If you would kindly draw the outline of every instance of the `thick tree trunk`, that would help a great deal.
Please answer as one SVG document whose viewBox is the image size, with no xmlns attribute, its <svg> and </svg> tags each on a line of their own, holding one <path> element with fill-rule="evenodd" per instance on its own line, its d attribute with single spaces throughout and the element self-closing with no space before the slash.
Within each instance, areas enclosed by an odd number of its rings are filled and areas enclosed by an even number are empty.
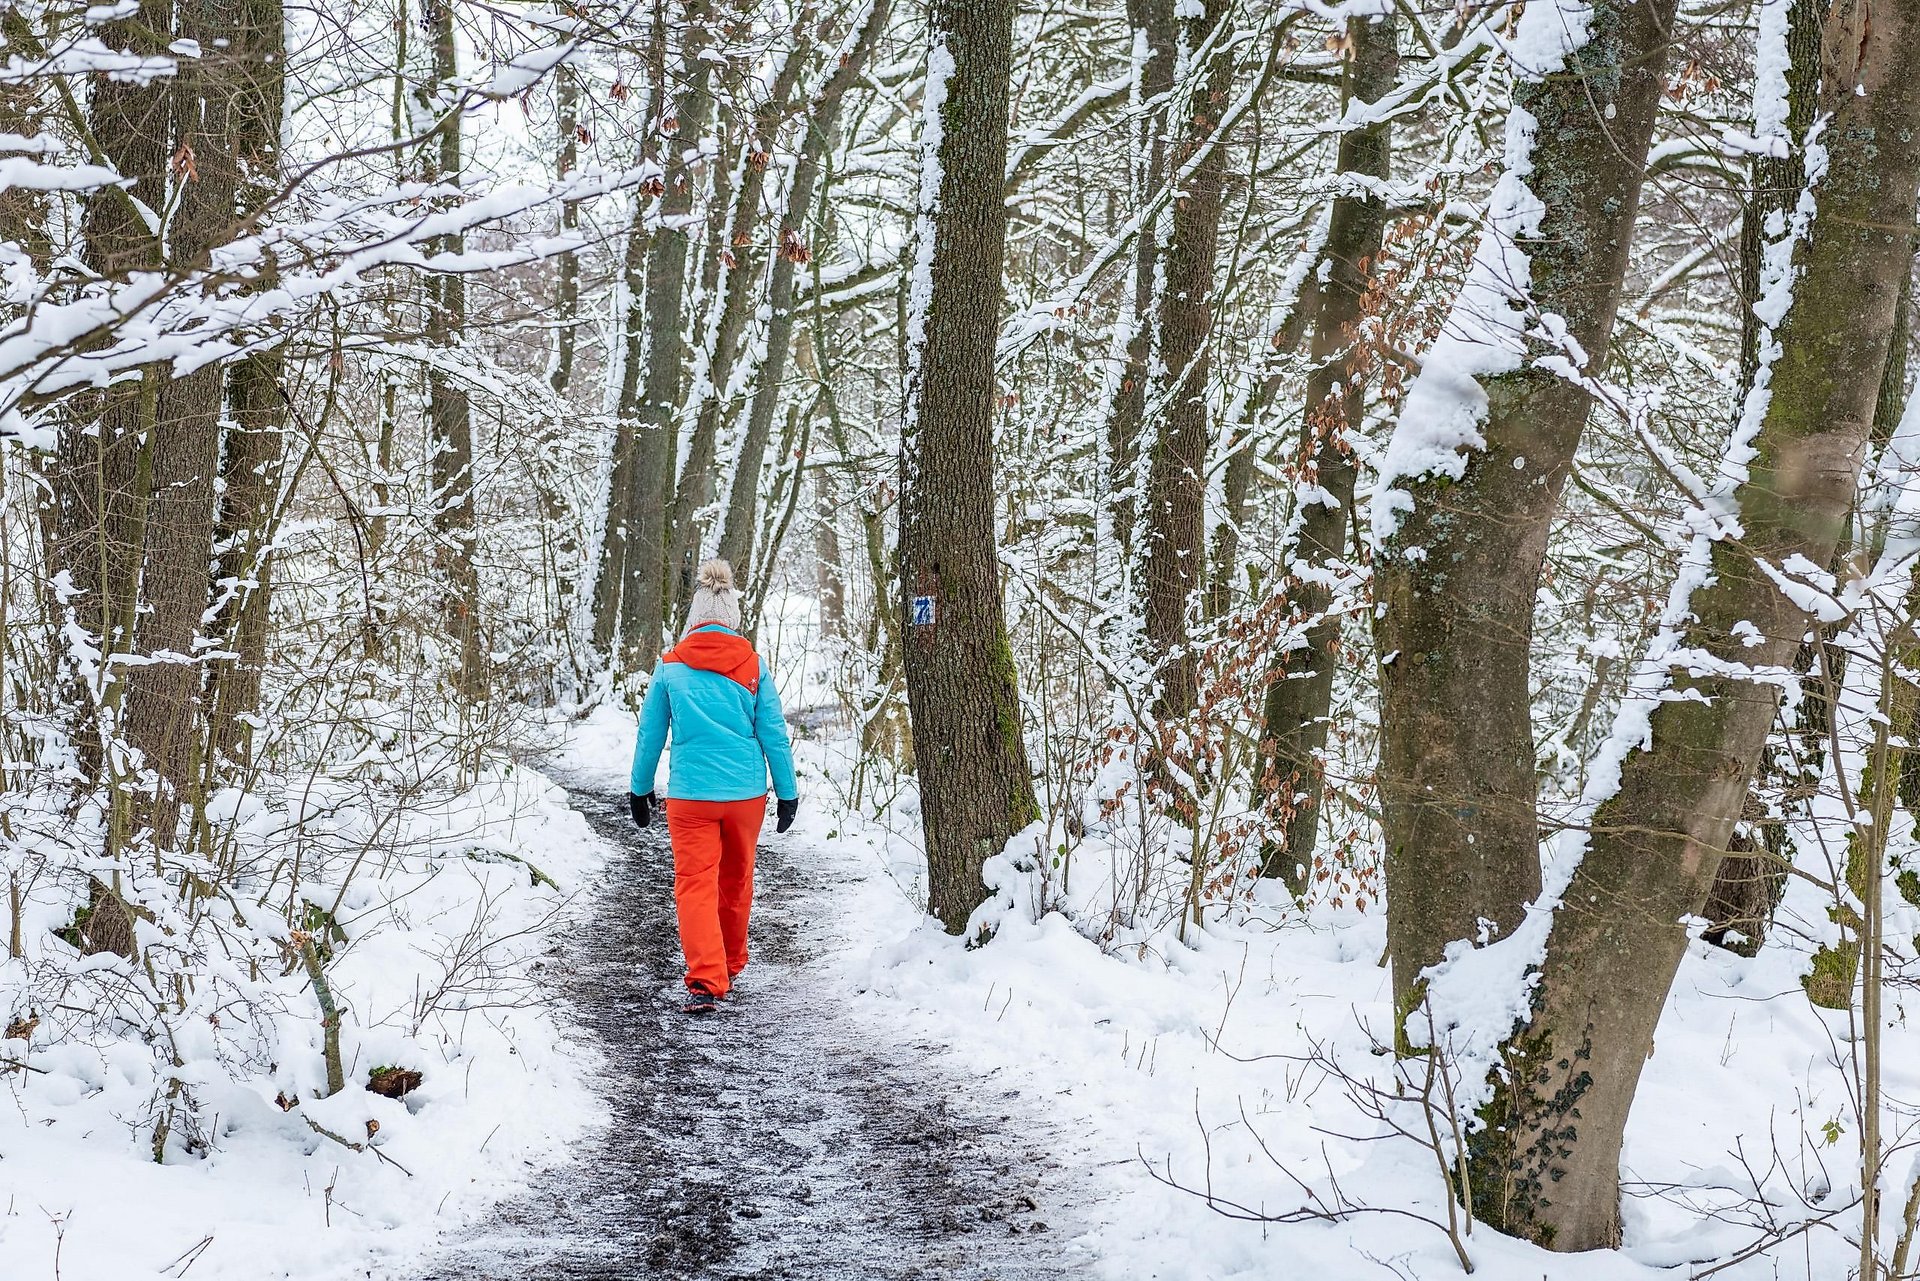
<svg viewBox="0 0 1920 1281">
<path fill-rule="evenodd" d="M 1214 39 L 1230 7 L 1226 0 L 1208 0 L 1204 14 L 1179 21 L 1176 60 L 1192 79 L 1192 92 L 1179 116 L 1180 134 L 1165 160 L 1171 174 L 1192 166 L 1180 183 L 1181 194 L 1162 215 L 1156 272 L 1159 282 L 1148 359 L 1150 395 L 1146 430 L 1152 440 L 1145 499 L 1143 594 L 1146 650 L 1158 677 L 1154 711 L 1163 718 L 1184 716 L 1195 704 L 1197 665 L 1189 643 L 1189 618 L 1202 577 L 1205 551 L 1205 476 L 1210 437 L 1207 399 L 1217 251 L 1225 161 L 1224 148 L 1211 144 L 1231 80 L 1234 60 L 1226 39 Z M 1204 71 L 1189 65 L 1214 38 Z"/>
<path fill-rule="evenodd" d="M 994 517 L 994 358 L 1002 304 L 1006 217 L 1003 195 L 1014 4 L 1009 0 L 933 0 L 921 161 L 923 178 L 908 329 L 910 362 L 902 436 L 899 552 L 901 607 L 908 633 L 903 655 L 929 868 L 930 910 L 955 934 L 986 895 L 981 866 L 1038 814 L 1024 741 L 1017 682 L 1003 616 Z"/>
<path fill-rule="evenodd" d="M 1110 521 L 1121 564 L 1131 565 L 1142 485 L 1139 469 L 1141 437 L 1145 416 L 1152 328 L 1156 312 L 1156 276 L 1159 240 L 1152 227 L 1141 227 L 1134 244 L 1132 289 L 1120 373 L 1108 414 L 1106 437 Z M 1173 0 L 1127 0 L 1127 16 L 1132 35 L 1132 63 L 1129 194 L 1134 209 L 1145 208 L 1166 181 L 1168 100 L 1174 88 L 1176 26 Z"/>
<path fill-rule="evenodd" d="M 483 637 L 478 566 L 472 414 L 465 384 L 437 362 L 428 369 L 428 444 L 432 482 L 436 572 L 440 580 L 442 622 L 459 655 L 454 688 L 465 699 L 484 699 L 489 685 L 488 659 Z M 444 115 L 433 143 L 429 177 L 435 182 L 458 186 L 464 170 L 462 113 L 453 109 L 458 73 L 456 27 L 452 0 L 426 0 L 424 17 L 431 39 L 432 69 L 421 90 L 422 111 Z M 465 277 L 448 271 L 428 276 L 427 344 L 444 351 L 456 351 L 464 344 L 467 313 Z M 432 249 L 441 255 L 464 253 L 465 235 L 453 232 L 435 238 Z"/>
<path fill-rule="evenodd" d="M 1848 663 L 1847 649 L 1837 642 L 1847 624 L 1844 620 L 1818 624 L 1799 645 L 1792 666 L 1801 688 L 1791 736 L 1798 741 L 1797 771 L 1788 775 L 1790 751 L 1783 734 L 1773 732 L 1761 754 L 1744 819 L 1752 823 L 1766 814 L 1761 791 L 1776 790 L 1789 816 L 1804 815 L 1821 785 L 1836 707 Z M 1741 955 L 1758 955 L 1787 886 L 1794 849 L 1788 839 L 1788 823 L 1776 819 L 1761 826 L 1757 835 L 1735 827 L 1701 915 L 1710 923 L 1703 937 Z M 1896 306 L 1888 357 L 1869 436 L 1870 456 L 1887 446 L 1903 415 L 1908 395 L 1905 377 L 1913 287 L 1911 271 Z M 1843 536 L 1829 559 L 1828 572 L 1845 577 L 1850 558 L 1860 549 Z M 1876 533 L 1865 552 L 1876 560 L 1881 549 Z M 1850 981 L 1840 999 L 1843 1008 L 1852 998 Z M 1816 29 L 1811 60 L 1817 69 L 1818 34 Z M 1817 87 L 1808 75 L 1807 93 Z"/>
<path fill-rule="evenodd" d="M 137 649 L 150 660 L 130 673 L 126 723 L 128 736 L 158 776 L 146 818 L 161 847 L 175 841 L 180 807 L 199 782 L 211 735 L 202 731 L 207 682 L 197 652 L 215 559 L 216 511 L 226 367 L 217 363 L 162 381 L 150 458 L 152 487 L 146 527 Z M 265 119 L 278 128 L 281 34 L 279 5 L 239 0 L 183 0 L 178 9 L 178 32 L 205 52 L 181 66 L 176 89 L 177 171 L 183 184 L 168 235 L 175 267 L 205 267 L 212 251 L 235 235 L 244 170 L 252 165 Z M 246 476 L 236 473 L 240 491 L 226 494 L 228 502 L 254 501 Z"/>
<path fill-rule="evenodd" d="M 143 465 L 154 425 L 159 375 L 150 371 L 75 402 L 73 416 L 62 423 L 52 476 L 56 496 L 49 559 L 57 600 L 106 656 L 132 653 L 150 468 Z M 96 191 L 86 201 L 82 227 L 85 261 L 97 275 L 113 281 L 163 266 L 161 242 L 140 210 L 166 207 L 175 85 L 165 78 L 140 85 L 96 74 L 89 86 L 89 129 L 102 157 L 133 185 Z M 79 663 L 67 667 L 66 705 L 73 709 L 77 755 L 91 788 L 116 788 L 108 803 L 105 855 L 123 854 L 129 833 L 128 797 L 118 790 L 123 772 L 118 711 L 124 706 L 125 664 L 110 660 L 90 686 Z M 92 879 L 84 949 L 135 956 L 134 917 L 120 894 L 118 872 Z M 100 37 L 110 46 L 147 56 L 161 55 L 172 38 L 170 5 L 147 0 L 132 17 L 101 26 Z"/>
<path fill-rule="evenodd" d="M 755 386 L 736 458 L 718 554 L 734 566 L 737 581 L 746 581 L 751 571 L 758 515 L 760 479 L 793 340 L 796 266 L 812 257 L 803 230 L 808 224 L 824 160 L 838 142 L 841 106 L 845 92 L 859 76 L 888 21 L 891 0 L 875 0 L 853 42 L 808 105 L 804 136 L 796 157 L 778 249 L 768 280 L 768 321 L 764 359 L 755 373 Z"/>
<path fill-rule="evenodd" d="M 1293 556 L 1284 584 L 1290 625 L 1306 628 L 1299 645 L 1276 656 L 1264 701 L 1259 783 L 1276 807 L 1278 831 L 1262 852 L 1262 875 L 1282 878 L 1298 894 L 1311 874 L 1323 787 L 1321 754 L 1326 745 L 1343 618 L 1330 615 L 1334 569 L 1347 556 L 1357 469 L 1348 434 L 1361 422 L 1371 353 L 1357 341 L 1389 213 L 1383 199 L 1343 194 L 1333 201 L 1325 251 L 1326 279 L 1319 287 L 1303 416 L 1301 494 Z M 1350 50 L 1344 73 L 1346 105 L 1377 102 L 1396 83 L 1399 62 L 1397 22 L 1392 18 L 1351 18 L 1346 26 Z M 1391 128 L 1385 122 L 1350 131 L 1340 138 L 1339 173 L 1381 184 L 1390 176 Z"/>
<path fill-rule="evenodd" d="M 634 427 L 633 463 L 630 475 L 620 611 L 621 666 L 628 671 L 650 670 L 658 656 L 665 622 L 664 569 L 668 508 L 676 462 L 676 424 L 687 346 L 683 332 L 691 213 L 694 201 L 694 177 L 685 160 L 706 129 L 712 103 L 708 88 L 711 64 L 706 55 L 710 0 L 685 0 L 680 30 L 683 48 L 682 90 L 674 116 L 677 125 L 667 146 L 664 192 L 660 208 L 661 223 L 649 243 L 645 283 L 645 368 L 632 416 Z"/>
<path fill-rule="evenodd" d="M 139 787 L 133 808 L 135 828 L 148 828 L 159 848 L 175 846 L 180 809 L 199 774 L 203 675 L 196 644 L 208 603 L 209 572 L 212 556 L 222 382 L 218 365 L 169 383 L 161 393 L 149 451 L 151 474 L 135 650 L 144 660 L 127 675 L 125 739 L 141 753 L 144 770 L 151 771 L 152 791 Z"/>
<path fill-rule="evenodd" d="M 1740 534 L 1711 543 L 1711 577 L 1691 594 L 1662 698 L 1635 732 L 1614 793 L 1595 813 L 1588 845 L 1554 916 L 1531 1022 L 1512 1047 L 1521 1068 L 1493 1105 L 1498 1125 L 1483 1143 L 1475 1185 L 1489 1222 L 1567 1251 L 1609 1246 L 1619 1242 L 1619 1158 L 1624 1127 L 1664 1000 L 1687 944 L 1685 919 L 1701 909 L 1742 806 L 1779 700 L 1776 686 L 1739 678 L 1741 669 L 1785 666 L 1810 621 L 1762 568 L 1801 559 L 1825 566 L 1844 531 L 1880 387 L 1899 295 L 1906 286 L 1907 248 L 1920 174 L 1920 2 L 1868 6 L 1864 0 L 1835 0 L 1822 37 L 1819 112 L 1829 118 L 1827 170 L 1816 186 L 1812 227 L 1794 247 L 1793 301 L 1777 331 L 1768 387 L 1748 405 L 1760 423 L 1744 478 L 1730 496 Z"/>
<path fill-rule="evenodd" d="M 51 575 L 80 629 L 96 639 L 103 654 L 131 651 L 130 627 L 138 573 L 137 515 L 145 496 L 134 491 L 139 457 L 151 425 L 156 377 L 131 378 L 75 402 L 73 415 L 62 423 L 52 474 L 55 493 L 54 536 L 48 551 Z M 173 81 L 165 77 L 138 84 L 97 73 L 89 85 L 89 128 L 106 161 L 133 184 L 128 188 L 105 188 L 88 195 L 83 216 L 84 259 L 94 274 L 114 280 L 162 267 L 160 242 L 140 211 L 166 207 L 168 163 L 171 157 Z M 169 3 L 146 0 L 133 17 L 101 26 L 100 36 L 109 46 L 146 56 L 163 56 L 173 30 Z M 111 729 L 102 724 L 75 731 L 83 766 L 93 775 L 105 764 L 106 745 L 95 731 Z M 73 708 L 87 707 L 93 695 L 75 680 L 65 700 Z"/>
<path fill-rule="evenodd" d="M 1510 933 L 1540 889 L 1535 746 L 1530 711 L 1529 661 L 1534 603 L 1551 520 L 1591 404 L 1590 392 L 1563 374 L 1529 360 L 1512 372 L 1478 378 L 1486 399 L 1481 448 L 1467 452 L 1461 478 L 1402 478 L 1412 506 L 1375 563 L 1382 701 L 1381 791 L 1388 886 L 1388 929 L 1396 1007 L 1403 1014 L 1416 1005 L 1419 975 L 1455 940 Z M 1553 75 L 1515 83 L 1515 108 L 1536 120 L 1526 186 L 1545 205 L 1537 232 L 1516 241 L 1530 261 L 1530 310 L 1558 315 L 1585 358 L 1584 376 L 1597 376 L 1606 358 L 1672 35 L 1674 0 L 1603 0 L 1592 11 L 1589 37 Z M 1564 354 L 1531 336 L 1525 340 L 1531 357 Z M 1404 417 L 1395 432 L 1417 435 L 1431 427 Z"/>
</svg>

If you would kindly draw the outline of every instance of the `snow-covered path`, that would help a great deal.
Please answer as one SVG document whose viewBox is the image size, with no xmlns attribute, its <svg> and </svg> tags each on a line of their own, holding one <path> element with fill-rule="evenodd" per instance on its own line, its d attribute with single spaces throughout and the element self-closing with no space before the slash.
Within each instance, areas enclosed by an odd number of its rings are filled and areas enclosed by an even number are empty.
<svg viewBox="0 0 1920 1281">
<path fill-rule="evenodd" d="M 626 822 L 623 797 L 576 789 L 572 799 L 599 835 L 619 847 L 592 911 L 564 954 L 562 989 L 601 1055 L 606 1124 L 582 1151 L 428 1264 L 421 1281 L 620 1278 L 967 1279 L 1006 1281 L 1070 1275 L 1086 1263 L 1062 1189 L 1075 1180 L 1053 1162 L 1046 1121 L 1022 1097 L 981 1096 L 941 1061 L 941 1047 L 889 1036 L 870 1011 L 850 1009 L 826 975 L 832 952 L 854 937 L 832 863 L 796 846 L 762 845 L 752 959 L 733 1000 L 710 1018 L 694 1020 L 678 1011 L 680 960 L 672 915 L 670 857 L 661 828 L 639 835 Z"/>
</svg>

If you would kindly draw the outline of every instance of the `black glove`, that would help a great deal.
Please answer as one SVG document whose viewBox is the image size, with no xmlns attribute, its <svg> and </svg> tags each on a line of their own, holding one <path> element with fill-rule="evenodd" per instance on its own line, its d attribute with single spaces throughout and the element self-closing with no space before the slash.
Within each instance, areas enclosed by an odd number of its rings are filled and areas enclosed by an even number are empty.
<svg viewBox="0 0 1920 1281">
<path fill-rule="evenodd" d="M 776 806 L 776 832 L 784 833 L 791 827 L 796 817 L 798 806 L 798 799 L 778 799 Z"/>
<path fill-rule="evenodd" d="M 651 792 L 644 795 L 629 793 L 629 807 L 632 820 L 638 828 L 644 829 L 649 827 L 655 802 L 655 794 Z"/>
</svg>

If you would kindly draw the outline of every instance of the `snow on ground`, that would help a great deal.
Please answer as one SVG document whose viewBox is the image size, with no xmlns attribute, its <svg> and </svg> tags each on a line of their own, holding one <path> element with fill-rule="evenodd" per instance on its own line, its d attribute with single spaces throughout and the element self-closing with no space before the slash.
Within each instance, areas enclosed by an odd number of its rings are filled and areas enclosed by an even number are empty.
<svg viewBox="0 0 1920 1281">
<path fill-rule="evenodd" d="M 1447 1197 L 1433 1153 L 1356 1106 L 1342 1077 L 1391 1089 L 1390 992 L 1381 912 L 1296 908 L 1263 886 L 1250 907 L 1176 942 L 1171 927 L 1105 951 L 1058 911 L 1032 920 L 1029 877 L 998 859 L 988 877 L 1005 888 L 992 941 L 970 950 L 918 913 L 924 866 L 911 793 L 876 818 L 841 822 L 813 797 L 801 810 L 805 833 L 849 868 L 847 982 L 899 1036 L 938 1040 L 983 1087 L 1032 1090 L 1061 1114 L 1061 1130 L 1083 1136 L 1065 1163 L 1082 1167 L 1088 1227 L 1078 1243 L 1100 1262 L 1091 1274 L 1119 1281 L 1234 1281 L 1287 1274 L 1330 1278 L 1437 1278 L 1463 1275 L 1446 1233 Z M 1479 1227 L 1464 1243 L 1478 1277 L 1493 1281 L 1619 1281 L 1676 1275 L 1667 1268 L 1728 1257 L 1762 1236 L 1764 1218 L 1783 1223 L 1841 1209 L 1834 1223 L 1717 1276 L 1843 1281 L 1858 1251 L 1842 1234 L 1857 1224 L 1857 1151 L 1842 1059 L 1847 1021 L 1812 1008 L 1798 984 L 1806 958 L 1796 946 L 1771 947 L 1752 961 L 1696 943 L 1667 1007 L 1627 1139 L 1626 1251 L 1557 1256 Z M 803 792 L 831 793 L 852 764 L 843 744 L 802 742 Z M 1920 1040 L 1913 1031 L 1889 1030 L 1890 1095 L 1911 1098 L 1920 1090 Z M 1341 1197 L 1366 1209 L 1336 1222 L 1257 1223 Z M 1404 1103 L 1387 1114 L 1418 1129 L 1420 1113 Z M 1889 1182 L 1903 1188 L 1905 1159 L 1896 1161 Z M 1752 1205 L 1757 1177 L 1772 1209 Z M 1785 910 L 1817 913 L 1816 895 Z"/>
<path fill-rule="evenodd" d="M 829 674 L 797 629 L 765 638 L 800 732 L 801 824 L 785 846 L 820 861 L 844 883 L 825 981 L 878 1039 L 945 1046 L 944 1076 L 1029 1100 L 1058 1136 L 1072 1202 L 1058 1245 L 1074 1274 L 1128 1281 L 1233 1281 L 1274 1276 L 1442 1278 L 1462 1274 L 1445 1230 L 1448 1199 L 1432 1152 L 1387 1124 L 1420 1125 L 1411 1102 L 1369 1115 L 1352 1096 L 1393 1086 L 1383 920 L 1377 906 L 1299 909 L 1267 889 L 1178 942 L 1169 923 L 1090 938 L 1105 852 L 1096 835 L 1079 848 L 1069 915 L 1033 913 L 1034 875 L 996 859 L 992 941 L 969 950 L 922 914 L 925 871 L 911 786 L 881 790 L 869 762 L 864 805 L 848 805 L 854 759 L 844 728 L 807 711 L 827 702 Z M 566 1159 L 598 1119 L 585 1054 L 538 976 L 542 957 L 595 881 L 606 853 L 556 787 L 522 767 L 437 807 L 407 815 L 397 864 L 363 886 L 341 917 L 351 941 L 332 973 L 350 1012 L 344 1039 L 350 1089 L 316 1103 L 321 1067 L 309 1020 L 286 1025 L 283 1061 L 236 1085 L 207 1074 L 199 1087 L 218 1120 L 210 1152 L 156 1166 L 148 1155 L 152 1057 L 129 1040 L 30 1053 L 36 1072 L 0 1074 L 0 1257 L 8 1278 L 398 1278 L 435 1238 L 477 1222 L 544 1164 Z M 1761 1235 L 1761 1219 L 1836 1218 L 1775 1252 L 1717 1274 L 1731 1279 L 1847 1277 L 1857 1156 L 1844 1069 L 1848 1022 L 1810 1007 L 1799 987 L 1805 948 L 1781 941 L 1750 961 L 1696 944 L 1669 1001 L 1627 1140 L 1626 1252 L 1559 1257 L 1479 1229 L 1463 1245 L 1487 1281 L 1626 1281 L 1733 1254 Z M 630 765 L 633 715 L 613 707 L 569 728 L 557 768 L 571 780 L 617 795 Z M 457 967 L 452 989 L 432 999 L 479 913 L 512 938 L 492 965 Z M 1920 1097 L 1920 1043 L 1895 1027 L 1887 1047 L 1890 1095 Z M 426 1083 L 401 1103 L 359 1089 L 371 1066 L 416 1067 Z M 1816 893 L 1796 885 L 1785 910 L 1808 938 L 1824 911 Z M 314 1135 L 304 1116 L 357 1141 L 375 1119 L 381 1160 Z M 1311 1205 L 1357 1208 L 1338 1221 L 1257 1222 Z M 13 1004 L 29 982 L 16 961 L 0 968 L 0 997 Z M 532 860 L 561 887 L 532 886 L 525 865 L 500 855 Z M 308 1100 L 290 1113 L 273 1103 L 282 1092 Z M 1754 1179 L 1772 1207 L 1755 1210 Z M 1888 1182 L 1910 1177 L 1899 1158 Z"/>
<path fill-rule="evenodd" d="M 172 1151 L 165 1166 L 152 1161 L 150 1111 L 157 1077 L 153 1054 L 136 1040 L 95 1039 L 52 1048 L 0 1040 L 0 1057 L 26 1058 L 35 1071 L 0 1072 L 0 1273 L 13 1281 L 129 1281 L 190 1276 L 194 1281 L 394 1277 L 438 1233 L 469 1221 L 564 1151 L 594 1118 L 586 1067 L 542 990 L 543 957 L 604 854 L 559 790 L 531 771 L 515 767 L 458 796 L 402 814 L 398 853 L 380 875 L 354 879 L 338 916 L 349 939 L 328 971 L 346 1013 L 342 1036 L 347 1090 L 325 1100 L 322 1059 L 312 1017 L 280 1020 L 278 1057 L 249 1079 L 234 1081 L 212 1062 L 188 1064 L 210 1123 L 210 1149 L 197 1156 Z M 418 1070 L 424 1082 L 401 1101 L 361 1088 L 379 1065 Z M 23 962 L 0 963 L 0 1012 L 22 1003 L 35 988 Z M 306 1118 L 363 1145 L 374 1121 L 378 1154 L 352 1151 L 310 1130 Z M 278 984 L 291 1003 L 313 1000 L 297 973 Z M 536 884 L 525 863 L 528 859 L 559 886 Z M 278 1094 L 306 1100 L 292 1112 L 275 1105 Z M 49 931 L 58 921 L 29 918 L 29 928 Z M 122 964 L 95 956 L 79 964 Z"/>
</svg>

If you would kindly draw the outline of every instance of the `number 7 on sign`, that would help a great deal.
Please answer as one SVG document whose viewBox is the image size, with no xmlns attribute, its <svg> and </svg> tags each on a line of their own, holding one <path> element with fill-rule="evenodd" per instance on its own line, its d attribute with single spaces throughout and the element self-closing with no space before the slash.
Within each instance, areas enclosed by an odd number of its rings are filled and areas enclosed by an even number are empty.
<svg viewBox="0 0 1920 1281">
<path fill-rule="evenodd" d="M 935 597 L 928 595 L 918 595 L 911 598 L 910 615 L 910 625 L 917 627 L 930 626 L 935 623 L 936 615 Z"/>
</svg>

